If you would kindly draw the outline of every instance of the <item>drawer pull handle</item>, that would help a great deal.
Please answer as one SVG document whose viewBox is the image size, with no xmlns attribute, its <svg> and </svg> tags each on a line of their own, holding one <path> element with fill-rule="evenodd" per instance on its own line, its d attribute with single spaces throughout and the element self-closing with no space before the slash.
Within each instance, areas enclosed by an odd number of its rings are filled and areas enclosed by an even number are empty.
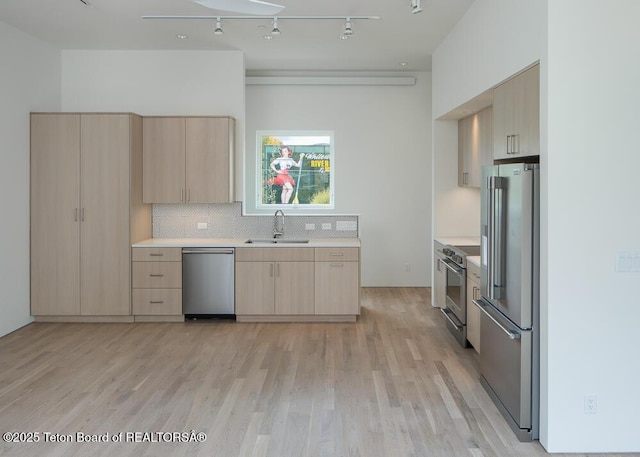
<svg viewBox="0 0 640 457">
<path fill-rule="evenodd" d="M 163 274 L 151 274 L 148 276 L 153 277 L 162 277 L 165 275 Z"/>
<path fill-rule="evenodd" d="M 331 253 L 328 255 L 335 257 L 339 257 L 344 256 L 344 253 Z"/>
<path fill-rule="evenodd" d="M 163 301 L 151 301 L 148 303 L 153 304 L 162 304 L 165 302 Z"/>
<path fill-rule="evenodd" d="M 165 254 L 161 253 L 151 253 L 148 255 L 153 256 L 162 256 Z"/>
<path fill-rule="evenodd" d="M 344 264 L 342 263 L 333 263 L 329 265 L 332 267 L 344 267 Z"/>
</svg>

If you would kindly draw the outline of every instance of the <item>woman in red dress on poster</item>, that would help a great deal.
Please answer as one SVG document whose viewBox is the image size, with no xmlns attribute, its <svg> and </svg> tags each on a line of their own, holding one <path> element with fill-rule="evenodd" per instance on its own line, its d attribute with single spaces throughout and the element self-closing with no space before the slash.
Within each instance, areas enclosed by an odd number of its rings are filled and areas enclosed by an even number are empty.
<svg viewBox="0 0 640 457">
<path fill-rule="evenodd" d="M 289 147 L 283 146 L 280 150 L 280 157 L 278 157 L 271 162 L 270 167 L 277 175 L 270 181 L 282 187 L 281 198 L 281 204 L 288 204 L 294 189 L 295 182 L 288 170 L 294 166 L 301 168 L 304 153 L 300 153 L 298 162 L 295 162 L 292 157 L 293 153 Z"/>
</svg>

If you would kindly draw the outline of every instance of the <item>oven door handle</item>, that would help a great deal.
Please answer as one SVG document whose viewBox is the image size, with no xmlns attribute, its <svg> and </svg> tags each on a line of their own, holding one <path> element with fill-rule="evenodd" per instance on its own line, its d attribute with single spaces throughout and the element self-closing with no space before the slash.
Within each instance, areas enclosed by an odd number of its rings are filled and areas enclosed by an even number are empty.
<svg viewBox="0 0 640 457">
<path fill-rule="evenodd" d="M 463 275 L 464 271 L 464 269 L 458 267 L 450 261 L 446 259 L 442 259 L 441 262 L 449 269 L 455 273 L 459 275 Z"/>
<path fill-rule="evenodd" d="M 445 308 L 441 308 L 440 310 L 442 313 L 451 324 L 459 331 L 463 330 L 463 326 L 460 325 L 455 322 L 454 321 L 454 320 L 448 315 L 453 313 L 449 310 Z"/>
</svg>

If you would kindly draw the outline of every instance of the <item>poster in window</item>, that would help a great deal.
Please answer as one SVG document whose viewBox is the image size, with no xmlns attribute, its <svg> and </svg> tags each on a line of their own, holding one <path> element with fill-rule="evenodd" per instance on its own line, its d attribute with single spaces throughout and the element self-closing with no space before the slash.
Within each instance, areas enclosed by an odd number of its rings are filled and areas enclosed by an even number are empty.
<svg viewBox="0 0 640 457">
<path fill-rule="evenodd" d="M 334 208 L 333 183 L 334 174 L 333 163 L 333 133 L 324 131 L 298 132 L 288 131 L 259 131 L 257 135 L 258 155 L 258 207 L 285 207 L 298 206 L 306 208 Z"/>
</svg>

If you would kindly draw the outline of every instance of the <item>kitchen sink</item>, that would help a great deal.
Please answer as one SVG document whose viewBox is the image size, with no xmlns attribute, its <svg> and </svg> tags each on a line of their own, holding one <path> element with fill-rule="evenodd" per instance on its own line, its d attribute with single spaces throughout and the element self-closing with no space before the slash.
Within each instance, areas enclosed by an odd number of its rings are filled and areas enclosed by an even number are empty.
<svg viewBox="0 0 640 457">
<path fill-rule="evenodd" d="M 307 239 L 250 239 L 246 241 L 245 240 L 245 244 L 305 244 L 310 241 Z"/>
</svg>

